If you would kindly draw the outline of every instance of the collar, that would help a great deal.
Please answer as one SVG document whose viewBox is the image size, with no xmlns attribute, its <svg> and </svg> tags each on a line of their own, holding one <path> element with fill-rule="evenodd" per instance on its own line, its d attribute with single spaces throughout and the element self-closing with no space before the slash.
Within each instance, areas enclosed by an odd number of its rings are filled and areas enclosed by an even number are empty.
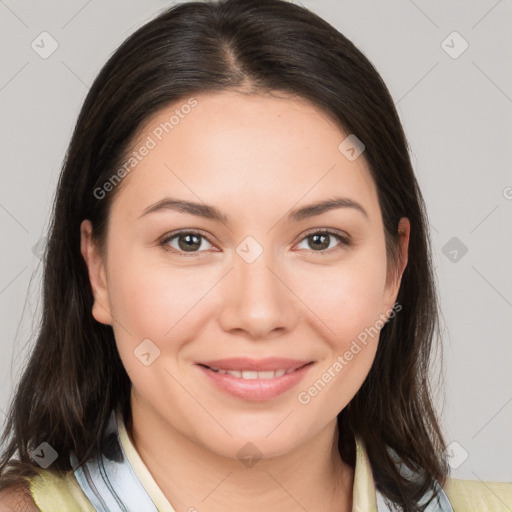
<svg viewBox="0 0 512 512">
<path fill-rule="evenodd" d="M 168 500 L 158 486 L 133 445 L 126 430 L 120 410 L 116 412 L 112 410 L 104 431 L 104 445 L 103 452 L 97 454 L 79 467 L 75 454 L 71 452 L 70 459 L 76 479 L 85 494 L 97 512 L 175 512 Z M 364 443 L 360 437 L 356 436 L 356 464 L 354 474 L 353 501 L 352 512 L 393 512 L 393 507 L 380 492 L 376 489 L 369 459 Z M 430 503 L 424 512 L 454 512 L 447 496 L 437 481 L 438 498 Z M 419 504 L 425 504 L 434 492 L 430 491 L 423 496 Z M 404 476 L 412 475 L 402 466 L 400 470 Z M 393 456 L 397 455 L 391 449 Z"/>
</svg>

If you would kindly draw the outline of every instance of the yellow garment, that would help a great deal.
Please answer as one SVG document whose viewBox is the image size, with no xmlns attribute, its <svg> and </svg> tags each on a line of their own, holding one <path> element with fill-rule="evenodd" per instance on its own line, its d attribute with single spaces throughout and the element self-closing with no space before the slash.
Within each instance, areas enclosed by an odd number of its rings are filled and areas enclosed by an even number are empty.
<svg viewBox="0 0 512 512">
<path fill-rule="evenodd" d="M 95 511 L 76 480 L 72 472 L 67 475 L 60 474 L 54 471 L 48 470 L 44 470 L 40 475 L 28 479 L 30 491 L 38 510 L 42 512 L 95 512 Z"/>
<path fill-rule="evenodd" d="M 448 478 L 444 489 L 455 512 L 508 512 L 512 511 L 512 483 L 500 482 L 489 482 Z"/>
<path fill-rule="evenodd" d="M 486 482 L 448 478 L 444 489 L 455 512 L 510 512 L 512 508 L 512 483 Z M 36 505 L 41 512 L 94 512 L 93 507 L 82 491 L 72 472 L 65 475 L 47 469 L 39 476 L 29 479 L 30 489 Z M 369 459 L 363 442 L 356 437 L 356 463 L 354 477 L 352 512 L 377 512 L 375 487 Z M 137 477 L 160 512 L 175 512 L 171 505 L 158 486 L 132 444 L 122 421 L 119 421 L 119 436 L 125 454 Z"/>
</svg>

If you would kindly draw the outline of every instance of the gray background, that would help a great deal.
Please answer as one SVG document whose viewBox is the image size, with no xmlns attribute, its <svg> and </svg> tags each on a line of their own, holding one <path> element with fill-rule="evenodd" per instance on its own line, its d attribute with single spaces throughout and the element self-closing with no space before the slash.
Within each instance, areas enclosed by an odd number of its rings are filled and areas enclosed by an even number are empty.
<svg viewBox="0 0 512 512">
<path fill-rule="evenodd" d="M 510 0 L 451 1 L 437 2 L 402 0 L 386 1 L 304 0 L 302 4 L 314 10 L 352 40 L 373 61 L 391 91 L 410 142 L 413 162 L 428 206 L 443 315 L 445 388 L 437 397 L 444 432 L 450 445 L 452 477 L 512 482 L 512 342 L 510 333 L 512 329 L 512 65 L 512 4 Z M 1 139 L 0 184 L 0 328 L 0 421 L 30 346 L 30 334 L 37 327 L 41 273 L 36 244 L 44 235 L 60 168 L 77 116 L 90 84 L 113 51 L 129 34 L 172 2 L 152 0 L 87 0 L 32 2 L 25 0 L 0 0 L 2 64 L 0 78 Z M 59 44 L 57 50 L 45 59 L 31 47 L 33 40 L 39 52 L 51 50 L 51 41 L 45 31 Z"/>
</svg>

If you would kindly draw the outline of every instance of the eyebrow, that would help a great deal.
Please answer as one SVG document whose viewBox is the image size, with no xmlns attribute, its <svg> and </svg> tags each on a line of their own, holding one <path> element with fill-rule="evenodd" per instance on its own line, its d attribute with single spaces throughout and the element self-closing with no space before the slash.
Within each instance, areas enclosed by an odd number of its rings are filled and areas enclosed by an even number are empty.
<svg viewBox="0 0 512 512">
<path fill-rule="evenodd" d="M 210 205 L 167 197 L 145 208 L 139 218 L 155 212 L 170 210 L 186 213 L 202 217 L 208 219 L 224 223 L 228 223 L 228 217 L 215 207 Z M 352 199 L 341 197 L 336 197 L 326 200 L 318 201 L 292 211 L 287 215 L 288 222 L 298 222 L 307 218 L 319 215 L 331 210 L 339 208 L 349 208 L 360 212 L 367 218 L 369 218 L 368 214 L 362 205 Z"/>
</svg>

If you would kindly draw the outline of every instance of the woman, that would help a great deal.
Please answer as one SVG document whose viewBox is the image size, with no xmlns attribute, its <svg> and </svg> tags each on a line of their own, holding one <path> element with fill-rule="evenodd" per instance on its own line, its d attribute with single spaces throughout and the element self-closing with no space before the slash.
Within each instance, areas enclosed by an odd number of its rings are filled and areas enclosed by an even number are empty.
<svg viewBox="0 0 512 512">
<path fill-rule="evenodd" d="M 227 0 L 214 3 L 191 2 L 173 7 L 139 29 L 112 56 L 92 86 L 78 119 L 59 184 L 45 262 L 43 319 L 38 340 L 13 401 L 5 434 L 6 447 L 0 462 L 3 510 L 80 511 L 359 510 L 454 511 L 503 510 L 512 502 L 511 484 L 464 482 L 448 478 L 446 447 L 430 396 L 428 366 L 437 328 L 437 310 L 423 203 L 408 155 L 406 140 L 391 97 L 374 67 L 342 34 L 306 9 L 281 0 Z"/>
</svg>

